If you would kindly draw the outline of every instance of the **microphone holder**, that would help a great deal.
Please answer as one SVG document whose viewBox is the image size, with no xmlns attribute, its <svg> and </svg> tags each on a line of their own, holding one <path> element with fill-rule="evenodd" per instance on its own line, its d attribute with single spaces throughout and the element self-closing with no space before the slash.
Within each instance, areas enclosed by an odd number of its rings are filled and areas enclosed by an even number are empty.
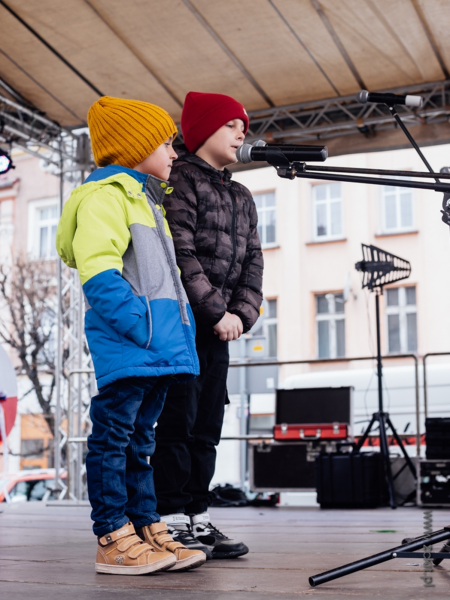
<svg viewBox="0 0 450 600">
<path fill-rule="evenodd" d="M 402 171 L 379 169 L 372 169 L 354 168 L 334 166 L 330 167 L 319 165 L 311 165 L 304 162 L 295 162 L 289 163 L 286 158 L 269 163 L 276 168 L 279 177 L 293 180 L 297 177 L 299 178 L 368 184 L 429 190 L 445 194 L 442 205 L 442 221 L 450 226 L 450 181 L 440 181 L 444 180 L 450 180 L 450 174 L 434 172 L 419 147 L 399 116 L 394 106 L 389 106 L 389 110 L 411 144 L 418 154 L 429 172 L 415 171 Z M 433 183 L 414 179 L 430 179 L 434 179 Z M 409 179 L 398 179 L 400 175 Z M 366 177 L 371 174 L 377 177 Z"/>
</svg>

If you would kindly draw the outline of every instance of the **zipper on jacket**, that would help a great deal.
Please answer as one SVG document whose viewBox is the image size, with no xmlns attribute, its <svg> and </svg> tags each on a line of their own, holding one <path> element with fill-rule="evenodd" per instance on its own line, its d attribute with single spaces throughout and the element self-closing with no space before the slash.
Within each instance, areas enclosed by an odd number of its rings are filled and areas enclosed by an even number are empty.
<svg viewBox="0 0 450 600">
<path fill-rule="evenodd" d="M 147 296 L 146 295 L 146 300 L 148 312 L 149 332 L 149 338 L 146 347 L 146 349 L 148 349 L 152 339 L 152 321 L 150 304 Z"/>
<path fill-rule="evenodd" d="M 222 292 L 224 291 L 233 267 L 235 262 L 236 254 L 236 200 L 230 192 L 230 196 L 232 203 L 232 256 L 230 264 L 224 282 L 222 286 Z"/>
<path fill-rule="evenodd" d="M 171 272 L 180 312 L 181 320 L 183 324 L 190 324 L 190 322 L 186 307 L 183 304 L 183 299 L 178 286 L 178 278 L 177 280 L 178 273 L 176 264 L 172 259 L 168 245 L 167 238 L 164 227 L 164 218 L 161 211 L 160 216 L 162 220 L 162 224 L 161 224 L 157 214 L 154 213 L 153 208 L 149 202 L 149 205 L 154 215 L 155 219 L 156 229 L 167 258 L 169 266 Z M 155 208 L 162 207 L 162 204 L 155 202 Z M 179 285 L 182 285 L 180 279 Z"/>
</svg>

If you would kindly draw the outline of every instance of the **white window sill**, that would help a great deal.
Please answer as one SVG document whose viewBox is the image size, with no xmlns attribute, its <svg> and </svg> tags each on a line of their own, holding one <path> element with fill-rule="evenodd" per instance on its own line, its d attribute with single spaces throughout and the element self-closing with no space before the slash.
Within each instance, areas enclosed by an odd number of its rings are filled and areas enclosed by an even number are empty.
<svg viewBox="0 0 450 600">
<path fill-rule="evenodd" d="M 306 245 L 315 245 L 327 243 L 342 242 L 346 242 L 347 238 L 343 236 L 338 236 L 340 237 L 328 237 L 313 239 L 312 241 L 306 242 Z"/>
<path fill-rule="evenodd" d="M 393 236 L 402 235 L 415 234 L 419 233 L 418 229 L 414 228 L 410 229 L 396 230 L 379 232 L 375 234 L 375 237 L 382 237 Z"/>
<path fill-rule="evenodd" d="M 268 250 L 273 249 L 280 248 L 280 244 L 276 243 L 271 243 L 273 244 L 262 244 L 261 246 L 262 250 Z"/>
</svg>

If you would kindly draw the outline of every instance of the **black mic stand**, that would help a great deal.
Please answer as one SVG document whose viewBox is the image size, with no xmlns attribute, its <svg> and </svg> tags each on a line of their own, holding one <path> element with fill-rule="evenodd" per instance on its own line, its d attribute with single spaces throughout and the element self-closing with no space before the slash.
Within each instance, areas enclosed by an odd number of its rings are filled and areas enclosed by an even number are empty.
<svg viewBox="0 0 450 600">
<path fill-rule="evenodd" d="M 388 170 L 360 169 L 356 168 L 310 166 L 303 162 L 291 162 L 279 152 L 273 160 L 266 161 L 276 168 L 279 176 L 287 179 L 302 178 L 349 182 L 433 190 L 444 194 L 442 206 L 442 220 L 450 226 L 450 182 L 442 183 L 439 179 L 450 179 L 450 174 L 434 172 L 400 118 L 393 103 L 389 110 L 424 163 L 429 172 L 403 172 Z M 377 272 L 380 277 L 377 284 L 374 276 L 372 289 L 376 291 L 377 345 L 377 362 L 379 405 L 379 412 L 374 414 L 368 428 L 359 443 L 358 448 L 362 446 L 374 423 L 378 421 L 380 425 L 380 449 L 383 454 L 387 475 L 391 506 L 395 505 L 392 476 L 390 471 L 389 452 L 386 430 L 386 424 L 391 428 L 398 443 L 412 472 L 415 473 L 415 468 L 390 420 L 388 414 L 383 411 L 382 386 L 382 372 L 380 340 L 379 296 L 382 292 L 384 285 L 393 281 L 386 270 L 386 260 L 377 260 L 368 261 L 364 260 L 357 265 L 365 276 L 372 268 L 372 276 Z M 317 575 L 311 576 L 308 581 L 312 587 L 322 584 L 395 558 L 421 558 L 421 554 L 415 551 L 438 542 L 450 540 L 450 525 L 441 530 L 413 539 L 404 540 L 400 546 Z M 435 564 L 450 558 L 450 544 L 446 543 L 439 553 L 429 552 L 430 557 Z M 385 175 L 400 176 L 411 178 L 432 178 L 436 181 L 432 184 L 421 181 L 402 180 L 386 178 Z M 372 246 L 372 253 L 383 252 Z M 403 266 L 410 267 L 408 261 L 403 261 Z M 365 177 L 361 175 L 375 175 L 383 177 Z M 403 260 L 391 255 L 392 259 Z M 356 173 L 357 175 L 348 175 L 344 173 Z M 402 279 L 408 276 L 404 273 Z M 396 271 L 395 267 L 389 271 Z"/>
<path fill-rule="evenodd" d="M 383 293 L 383 289 L 385 285 L 409 278 L 411 271 L 411 266 L 409 262 L 372 245 L 362 244 L 363 260 L 355 264 L 355 269 L 363 273 L 363 279 L 362 288 L 366 288 L 375 293 L 376 309 L 377 368 L 378 390 L 378 412 L 374 413 L 370 422 L 355 448 L 354 452 L 359 452 L 367 439 L 375 423 L 379 423 L 380 452 L 383 462 L 389 496 L 390 508 L 397 508 L 389 451 L 389 445 L 386 430 L 390 428 L 394 438 L 398 445 L 414 478 L 417 478 L 415 466 L 407 452 L 400 437 L 391 421 L 388 413 L 384 411 L 382 381 L 382 360 L 381 351 L 379 298 Z"/>
</svg>

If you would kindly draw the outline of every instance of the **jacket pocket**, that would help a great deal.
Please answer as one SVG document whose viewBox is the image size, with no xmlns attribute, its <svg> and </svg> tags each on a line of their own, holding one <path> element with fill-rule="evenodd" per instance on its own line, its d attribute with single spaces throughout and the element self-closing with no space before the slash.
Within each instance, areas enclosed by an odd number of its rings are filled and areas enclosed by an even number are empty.
<svg viewBox="0 0 450 600">
<path fill-rule="evenodd" d="M 145 315 L 139 318 L 133 327 L 127 332 L 126 337 L 130 339 L 140 347 L 147 349 L 151 343 L 152 335 L 152 326 L 151 309 L 148 300 L 145 296 L 139 296 L 139 298 L 146 308 Z"/>
</svg>

